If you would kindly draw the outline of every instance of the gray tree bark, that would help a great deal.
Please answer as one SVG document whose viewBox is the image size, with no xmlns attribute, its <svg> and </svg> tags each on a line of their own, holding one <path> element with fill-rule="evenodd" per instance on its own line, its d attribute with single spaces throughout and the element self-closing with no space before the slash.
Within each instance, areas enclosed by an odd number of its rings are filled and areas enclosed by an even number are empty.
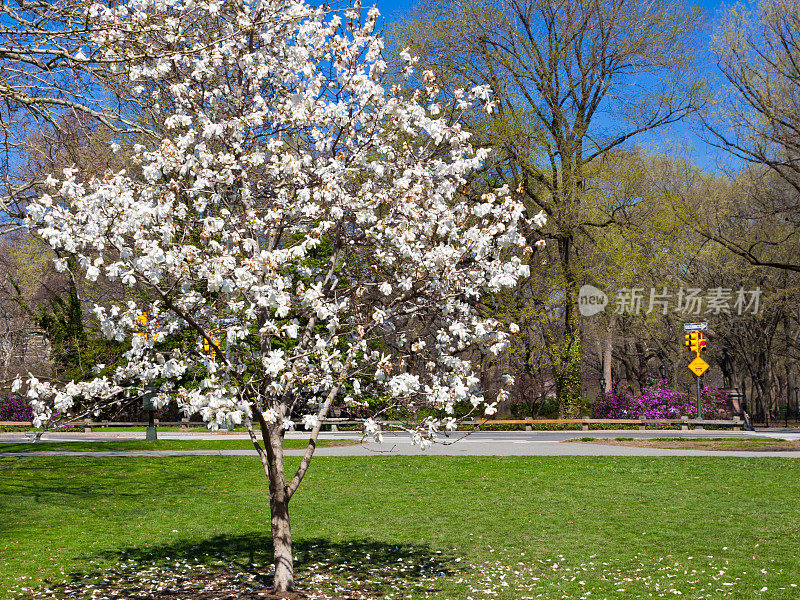
<svg viewBox="0 0 800 600">
<path fill-rule="evenodd" d="M 283 435 L 281 423 L 273 423 L 267 427 L 268 439 L 264 439 L 269 467 L 268 474 L 270 498 L 271 530 L 273 545 L 273 555 L 275 570 L 273 585 L 274 591 L 279 592 L 291 591 L 294 587 L 292 544 L 291 531 L 289 517 L 289 496 L 285 479 L 283 460 Z"/>
</svg>

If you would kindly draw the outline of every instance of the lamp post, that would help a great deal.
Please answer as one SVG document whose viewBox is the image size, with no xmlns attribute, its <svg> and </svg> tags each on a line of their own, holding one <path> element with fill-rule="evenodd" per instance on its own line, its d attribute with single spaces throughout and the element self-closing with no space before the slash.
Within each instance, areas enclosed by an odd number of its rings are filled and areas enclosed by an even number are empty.
<svg viewBox="0 0 800 600">
<path fill-rule="evenodd" d="M 667 367 L 663 364 L 662 363 L 659 367 L 659 372 L 662 380 L 667 381 Z"/>
<path fill-rule="evenodd" d="M 600 372 L 599 379 L 600 393 L 606 393 L 605 367 L 605 363 L 604 356 L 601 355 L 600 360 Z"/>
<path fill-rule="evenodd" d="M 795 417 L 797 421 L 800 416 L 800 387 L 796 387 L 794 388 L 795 396 Z"/>
<path fill-rule="evenodd" d="M 790 391 L 787 395 L 786 402 L 785 415 L 785 428 L 788 428 L 788 420 L 790 408 L 791 398 L 791 392 Z"/>
<path fill-rule="evenodd" d="M 146 432 L 146 441 L 153 441 L 157 440 L 157 431 L 155 426 L 154 417 L 155 407 L 154 400 L 157 394 L 155 389 L 148 386 L 147 391 L 142 396 L 142 408 L 148 411 L 148 426 Z"/>
</svg>

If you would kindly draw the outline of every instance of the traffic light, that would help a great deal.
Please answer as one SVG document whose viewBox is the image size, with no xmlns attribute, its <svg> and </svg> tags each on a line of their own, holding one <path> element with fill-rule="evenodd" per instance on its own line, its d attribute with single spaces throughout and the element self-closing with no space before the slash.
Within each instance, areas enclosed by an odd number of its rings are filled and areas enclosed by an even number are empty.
<svg viewBox="0 0 800 600">
<path fill-rule="evenodd" d="M 148 322 L 148 313 L 144 311 L 140 316 L 136 318 L 135 332 L 134 333 L 135 335 L 143 337 L 147 337 L 146 327 Z"/>
<path fill-rule="evenodd" d="M 699 343 L 699 332 L 694 331 L 689 334 L 685 334 L 685 347 L 688 352 L 698 353 Z"/>
<path fill-rule="evenodd" d="M 209 355 L 212 360 L 216 358 L 216 350 L 214 349 L 206 338 L 203 338 L 203 352 Z M 220 341 L 216 338 L 215 333 L 219 332 L 215 330 L 208 333 L 209 337 L 215 346 L 219 347 Z"/>
<path fill-rule="evenodd" d="M 699 357 L 700 354 L 707 351 L 707 341 L 701 333 L 697 331 L 693 331 L 693 332 L 685 334 L 685 347 L 688 352 L 693 352 Z"/>
</svg>

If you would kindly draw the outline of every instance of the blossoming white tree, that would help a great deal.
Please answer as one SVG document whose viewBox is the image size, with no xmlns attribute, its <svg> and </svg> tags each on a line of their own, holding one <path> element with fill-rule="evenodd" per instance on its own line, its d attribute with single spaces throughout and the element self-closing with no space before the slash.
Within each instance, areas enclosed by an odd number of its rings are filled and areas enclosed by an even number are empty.
<svg viewBox="0 0 800 600">
<path fill-rule="evenodd" d="M 288 506 L 309 466 L 323 420 L 335 402 L 358 403 L 365 394 L 438 407 L 449 415 L 460 400 L 492 413 L 478 390 L 478 377 L 464 356 L 476 343 L 500 351 L 506 338 L 496 322 L 478 315 L 476 299 L 513 283 L 526 269 L 508 248 L 523 243 L 516 229 L 523 210 L 504 189 L 485 196 L 480 205 L 468 205 L 458 197 L 465 175 L 483 160 L 452 116 L 477 104 L 492 109 L 484 89 L 471 90 L 445 106 L 429 73 L 427 91 L 408 98 L 382 84 L 382 40 L 373 33 L 378 11 L 354 7 L 339 15 L 292 0 L 237 1 L 131 0 L 112 7 L 96 4 L 86 12 L 89 36 L 81 55 L 113 66 L 157 116 L 149 143 L 135 149 L 142 173 L 119 172 L 86 181 L 74 169 L 47 180 L 52 190 L 29 207 L 29 222 L 54 248 L 76 255 L 89 281 L 107 277 L 131 288 L 130 299 L 122 305 L 96 306 L 93 312 L 107 337 L 132 342 L 123 364 L 104 367 L 95 379 L 60 386 L 30 377 L 15 384 L 26 388 L 40 425 L 80 404 L 93 411 L 154 388 L 161 406 L 174 397 L 188 413 L 200 413 L 212 428 L 228 422 L 245 423 L 268 477 L 277 592 L 294 587 Z M 294 415 L 300 415 L 311 436 L 296 473 L 284 472 L 282 441 Z M 455 418 L 428 419 L 411 432 L 423 447 L 443 428 L 455 428 Z M 388 336 L 407 353 L 377 352 L 376 341 Z M 381 424 L 368 418 L 365 433 L 380 438 Z"/>
</svg>

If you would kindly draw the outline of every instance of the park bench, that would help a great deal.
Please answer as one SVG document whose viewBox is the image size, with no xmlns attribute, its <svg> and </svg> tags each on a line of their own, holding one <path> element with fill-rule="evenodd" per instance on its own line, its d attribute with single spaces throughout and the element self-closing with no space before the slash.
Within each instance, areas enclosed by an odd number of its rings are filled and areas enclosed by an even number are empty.
<svg viewBox="0 0 800 600">
<path fill-rule="evenodd" d="M 732 427 L 734 431 L 740 431 L 744 423 L 738 416 L 731 419 L 691 419 L 687 416 L 683 416 L 677 419 L 650 419 L 643 417 L 636 419 L 598 419 L 586 417 L 574 419 L 509 419 L 475 420 L 470 423 L 476 430 L 480 430 L 481 426 L 504 425 L 524 425 L 526 431 L 531 431 L 534 424 L 580 424 L 583 431 L 588 431 L 591 424 L 612 425 L 637 425 L 640 430 L 645 430 L 647 426 L 664 425 L 681 425 L 681 430 L 688 430 L 690 425 L 697 427 L 709 426 Z"/>
<path fill-rule="evenodd" d="M 591 425 L 637 425 L 639 430 L 645 430 L 648 426 L 665 425 L 680 425 L 682 430 L 688 430 L 690 426 L 701 427 L 707 426 L 720 427 L 730 427 L 735 431 L 741 430 L 744 423 L 738 416 L 731 419 L 691 419 L 685 415 L 677 419 L 648 419 L 644 417 L 636 419 L 596 419 L 587 417 L 571 419 L 478 419 L 466 420 L 461 422 L 477 431 L 483 427 L 499 425 L 523 425 L 526 431 L 532 431 L 534 425 L 545 424 L 580 424 L 583 431 L 588 431 Z M 67 423 L 67 425 L 83 425 L 85 432 L 91 432 L 93 427 L 146 427 L 148 422 L 118 422 L 105 420 L 97 421 L 86 420 Z M 332 432 L 338 432 L 340 426 L 363 426 L 363 420 L 344 418 L 327 418 L 323 422 L 330 426 Z M 160 422 L 157 418 L 154 424 L 164 426 L 178 426 L 184 429 L 189 428 L 189 420 L 185 418 L 178 422 Z M 0 426 L 32 426 L 31 422 L 8 422 L 2 421 Z M 388 425 L 401 425 L 396 421 L 387 421 Z"/>
<path fill-rule="evenodd" d="M 150 424 L 147 422 L 120 422 L 104 420 L 99 422 L 95 422 L 87 419 L 83 421 L 85 432 L 91 432 L 93 427 L 146 427 Z M 186 417 L 178 421 L 166 421 L 162 422 L 158 419 L 154 419 L 155 426 L 173 426 L 180 427 L 183 429 L 188 429 L 189 425 L 189 421 Z M 198 425 L 205 425 L 202 423 L 195 423 Z"/>
<path fill-rule="evenodd" d="M 99 422 L 88 419 L 64 422 L 62 425 L 66 427 L 73 426 L 83 426 L 85 432 L 90 433 L 92 428 L 101 427 L 148 427 L 148 422 L 131 422 L 112 421 L 104 420 Z M 0 421 L 0 427 L 31 427 L 33 424 L 29 421 Z M 154 421 L 156 425 L 167 426 L 178 426 L 184 429 L 188 428 L 189 424 L 189 420 L 185 418 L 178 422 L 160 422 L 157 418 Z M 198 425 L 204 425 L 201 423 L 195 423 Z"/>
<path fill-rule="evenodd" d="M 526 431 L 532 431 L 534 425 L 543 424 L 580 424 L 582 430 L 588 431 L 591 424 L 619 425 L 637 425 L 640 430 L 645 430 L 647 426 L 664 425 L 680 425 L 682 430 L 688 430 L 690 426 L 701 427 L 705 426 L 730 427 L 736 431 L 740 431 L 744 423 L 738 416 L 731 419 L 691 419 L 687 416 L 683 416 L 677 419 L 648 419 L 644 417 L 636 419 L 595 419 L 587 417 L 572 419 L 478 419 L 466 420 L 461 423 L 473 427 L 474 431 L 486 426 L 507 425 L 523 425 Z M 360 426 L 364 421 L 344 418 L 328 418 L 323 421 L 331 426 L 331 431 L 338 431 L 338 426 Z M 388 421 L 388 425 L 399 425 L 397 421 Z"/>
</svg>

